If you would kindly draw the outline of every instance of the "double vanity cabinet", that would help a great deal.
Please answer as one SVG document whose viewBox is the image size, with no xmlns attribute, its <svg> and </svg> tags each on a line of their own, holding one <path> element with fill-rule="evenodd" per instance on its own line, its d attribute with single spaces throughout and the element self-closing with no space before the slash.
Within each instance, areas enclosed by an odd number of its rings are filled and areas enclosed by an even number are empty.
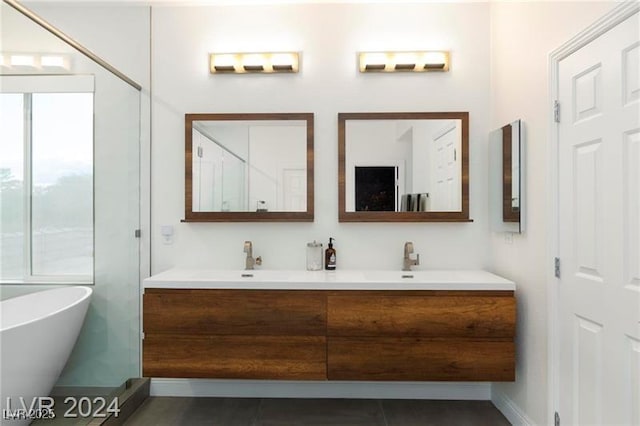
<svg viewBox="0 0 640 426">
<path fill-rule="evenodd" d="M 514 283 L 484 271 L 367 271 L 306 272 L 300 271 L 203 271 L 173 269 L 144 280 L 143 304 L 143 375 L 147 377 L 294 380 L 397 381 L 515 381 L 515 332 L 516 308 Z"/>
</svg>

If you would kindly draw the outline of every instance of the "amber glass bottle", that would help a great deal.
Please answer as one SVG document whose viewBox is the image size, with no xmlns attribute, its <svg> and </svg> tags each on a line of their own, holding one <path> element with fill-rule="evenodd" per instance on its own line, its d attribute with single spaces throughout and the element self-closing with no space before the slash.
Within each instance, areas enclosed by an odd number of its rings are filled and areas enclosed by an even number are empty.
<svg viewBox="0 0 640 426">
<path fill-rule="evenodd" d="M 325 269 L 328 270 L 335 270 L 336 268 L 336 251 L 333 247 L 333 244 L 334 238 L 330 238 L 329 241 L 328 247 L 325 251 Z"/>
</svg>

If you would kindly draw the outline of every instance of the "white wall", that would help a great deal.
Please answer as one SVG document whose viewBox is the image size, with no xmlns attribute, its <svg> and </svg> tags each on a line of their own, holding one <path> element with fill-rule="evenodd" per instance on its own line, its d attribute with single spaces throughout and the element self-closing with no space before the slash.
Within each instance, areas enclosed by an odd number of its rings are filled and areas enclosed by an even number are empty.
<svg viewBox="0 0 640 426">
<path fill-rule="evenodd" d="M 338 268 L 401 268 L 403 242 L 411 240 L 423 259 L 421 268 L 482 268 L 488 265 L 486 247 L 488 240 L 486 150 L 489 96 L 489 5 L 484 3 L 450 3 L 442 4 L 320 4 L 257 6 L 234 6 L 154 7 L 152 15 L 153 122 L 152 183 L 152 272 L 157 273 L 174 266 L 193 266 L 217 268 L 243 268 L 243 240 L 253 240 L 255 253 L 264 259 L 263 267 L 268 269 L 305 268 L 305 243 L 313 240 L 326 241 L 330 236 L 337 237 Z M 368 111 L 470 111 L 470 134 L 471 213 L 474 223 L 418 224 L 339 224 L 337 220 L 337 113 Z M 196 112 L 315 112 L 315 223 L 181 223 L 184 213 L 184 114 Z M 413 49 L 449 49 L 452 57 L 451 72 L 445 73 L 368 75 L 357 73 L 356 52 L 370 50 L 409 50 Z M 301 73 L 291 75 L 210 75 L 207 66 L 208 52 L 258 51 L 302 51 Z M 165 224 L 175 226 L 175 242 L 171 245 L 162 244 L 159 228 Z"/>
<path fill-rule="evenodd" d="M 493 386 L 494 400 L 507 398 L 518 406 L 527 420 L 537 424 L 552 424 L 552 407 L 548 405 L 547 325 L 547 273 L 553 262 L 547 251 L 547 216 L 549 212 L 547 178 L 550 174 L 548 162 L 548 149 L 550 130 L 551 102 L 549 98 L 548 54 L 582 30 L 613 7 L 612 2 L 496 2 L 491 4 L 491 129 L 496 129 L 518 118 L 524 120 L 527 163 L 527 175 L 525 193 L 528 207 L 525 211 L 527 226 L 524 235 L 514 235 L 512 244 L 508 242 L 504 234 L 491 233 L 492 271 L 517 282 L 518 314 L 517 339 L 517 379 L 515 383 L 497 384 Z"/>
<path fill-rule="evenodd" d="M 417 193 L 431 193 L 433 183 L 431 177 L 433 173 L 431 165 L 433 161 L 432 157 L 434 125 L 442 126 L 442 122 L 437 122 L 426 122 L 421 123 L 417 122 L 412 126 L 411 160 L 411 176 L 409 179 L 411 182 L 411 188 L 406 192 Z"/>
</svg>

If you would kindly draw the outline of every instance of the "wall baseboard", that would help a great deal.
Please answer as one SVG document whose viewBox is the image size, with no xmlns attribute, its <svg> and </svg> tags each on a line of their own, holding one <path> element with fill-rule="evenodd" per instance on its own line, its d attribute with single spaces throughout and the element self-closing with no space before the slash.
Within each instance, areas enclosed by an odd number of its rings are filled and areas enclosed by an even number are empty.
<svg viewBox="0 0 640 426">
<path fill-rule="evenodd" d="M 467 383 L 401 382 L 397 383 L 381 382 L 330 382 L 296 381 L 240 380 L 188 379 L 172 379 L 152 378 L 151 383 L 151 396 L 200 397 L 297 398 L 325 398 L 422 399 L 471 400 L 491 400 L 491 383 Z"/>
<path fill-rule="evenodd" d="M 513 426 L 531 426 L 535 425 L 535 422 L 529 418 L 515 402 L 502 392 L 496 391 L 492 391 L 491 401 Z"/>
</svg>

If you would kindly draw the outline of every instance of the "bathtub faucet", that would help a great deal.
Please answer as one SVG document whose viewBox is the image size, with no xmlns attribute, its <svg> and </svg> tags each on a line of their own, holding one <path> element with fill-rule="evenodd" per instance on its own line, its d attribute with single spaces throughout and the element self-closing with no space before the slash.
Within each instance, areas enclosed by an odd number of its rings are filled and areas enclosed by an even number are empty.
<svg viewBox="0 0 640 426">
<path fill-rule="evenodd" d="M 420 254 L 416 254 L 416 258 L 414 259 L 411 258 L 411 254 L 414 252 L 413 243 L 411 242 L 405 242 L 404 249 L 403 266 L 402 271 L 410 271 L 412 266 L 420 264 L 419 255 Z"/>
<path fill-rule="evenodd" d="M 244 253 L 246 253 L 245 266 L 245 270 L 253 270 L 255 265 L 262 265 L 262 260 L 261 255 L 254 259 L 252 256 L 252 241 L 245 241 L 244 246 Z"/>
</svg>

